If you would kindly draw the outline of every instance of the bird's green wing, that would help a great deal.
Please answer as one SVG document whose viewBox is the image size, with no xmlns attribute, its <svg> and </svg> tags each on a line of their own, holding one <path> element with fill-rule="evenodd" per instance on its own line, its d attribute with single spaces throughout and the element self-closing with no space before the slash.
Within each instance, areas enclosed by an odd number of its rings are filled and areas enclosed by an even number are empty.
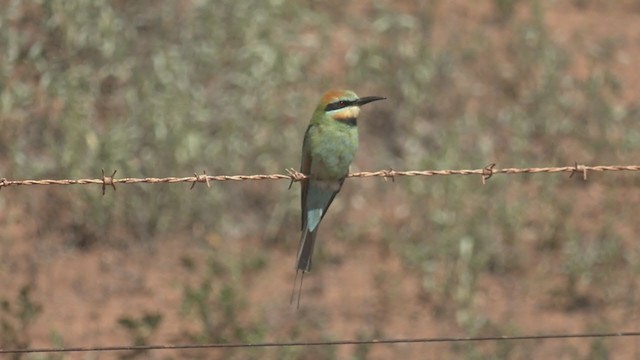
<svg viewBox="0 0 640 360">
<path fill-rule="evenodd" d="M 320 220 L 322 220 L 326 214 L 329 207 L 333 201 L 335 197 L 339 192 L 341 189 L 346 178 L 346 176 L 339 180 L 339 185 L 338 190 L 334 191 L 332 195 L 325 207 L 324 207 L 322 215 Z"/>
<path fill-rule="evenodd" d="M 300 172 L 306 175 L 310 175 L 311 163 L 312 159 L 308 147 L 308 138 L 310 130 L 313 125 L 310 125 L 305 132 L 302 150 L 302 156 L 301 163 Z M 304 230 L 306 223 L 307 214 L 306 203 L 309 182 L 308 178 L 301 181 L 301 219 L 302 217 L 301 226 L 301 230 Z"/>
<path fill-rule="evenodd" d="M 307 129 L 305 133 L 303 144 L 301 165 L 300 172 L 306 175 L 311 175 L 310 172 L 312 161 L 313 161 L 311 155 L 308 142 L 309 140 L 310 132 L 314 125 L 312 124 Z M 303 179 L 301 183 L 301 229 L 303 232 L 307 224 L 308 214 L 307 203 L 310 179 Z M 345 176 L 338 180 L 339 186 L 337 190 L 331 195 L 323 209 L 322 214 L 319 220 L 322 220 L 326 214 L 327 210 L 340 190 L 345 180 L 347 173 Z"/>
</svg>

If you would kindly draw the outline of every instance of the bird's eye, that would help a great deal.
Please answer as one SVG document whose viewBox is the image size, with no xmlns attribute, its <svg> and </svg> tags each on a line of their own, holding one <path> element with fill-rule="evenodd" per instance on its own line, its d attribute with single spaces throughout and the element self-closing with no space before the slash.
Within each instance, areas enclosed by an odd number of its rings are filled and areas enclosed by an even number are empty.
<svg viewBox="0 0 640 360">
<path fill-rule="evenodd" d="M 345 100 L 339 100 L 329 104 L 325 107 L 325 111 L 331 111 L 341 109 L 351 105 L 352 103 L 351 101 Z"/>
</svg>

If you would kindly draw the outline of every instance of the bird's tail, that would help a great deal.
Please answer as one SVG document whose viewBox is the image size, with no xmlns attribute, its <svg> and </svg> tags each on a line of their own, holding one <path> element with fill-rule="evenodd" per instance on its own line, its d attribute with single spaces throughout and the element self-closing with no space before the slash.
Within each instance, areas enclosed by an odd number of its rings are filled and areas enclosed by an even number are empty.
<svg viewBox="0 0 640 360">
<path fill-rule="evenodd" d="M 312 258 L 315 246 L 318 229 L 324 214 L 335 196 L 340 189 L 342 182 L 329 183 L 329 186 L 320 182 L 310 182 L 305 203 L 303 207 L 303 229 L 299 245 L 296 263 L 296 277 L 294 281 L 294 288 L 292 292 L 291 302 L 293 302 L 298 272 L 302 272 L 298 294 L 298 307 L 299 305 L 300 297 L 304 275 L 311 270 Z"/>
<path fill-rule="evenodd" d="M 293 299 L 296 298 L 295 294 L 296 292 L 296 284 L 299 272 L 302 272 L 299 287 L 297 292 L 297 307 L 299 308 L 300 301 L 302 290 L 302 285 L 305 273 L 311 271 L 312 258 L 315 246 L 316 238 L 318 227 L 311 231 L 306 227 L 305 227 L 300 240 L 296 265 L 296 275 L 293 286 L 290 303 L 293 303 Z"/>
<path fill-rule="evenodd" d="M 310 231 L 306 227 L 303 232 L 300 240 L 297 259 L 296 266 L 297 271 L 309 272 L 311 269 L 313 252 L 314 252 L 317 231 L 319 227 L 315 227 L 314 231 Z"/>
</svg>

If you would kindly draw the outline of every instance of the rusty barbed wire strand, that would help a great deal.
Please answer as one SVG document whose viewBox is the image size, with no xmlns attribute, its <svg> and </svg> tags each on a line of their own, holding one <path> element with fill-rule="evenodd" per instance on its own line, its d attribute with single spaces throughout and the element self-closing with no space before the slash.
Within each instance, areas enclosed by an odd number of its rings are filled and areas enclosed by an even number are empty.
<svg viewBox="0 0 640 360">
<path fill-rule="evenodd" d="M 363 345 L 426 343 L 478 342 L 495 341 L 537 340 L 554 339 L 570 339 L 628 337 L 640 337 L 640 331 L 630 331 L 628 332 L 590 333 L 538 334 L 540 335 L 494 336 L 464 337 L 446 337 L 412 338 L 380 339 L 358 340 L 314 341 L 269 342 L 257 343 L 224 343 L 202 344 L 167 344 L 132 346 L 125 345 L 84 347 L 38 348 L 16 349 L 0 349 L 0 354 L 43 353 L 82 352 L 132 351 L 166 350 L 204 349 L 227 348 L 250 348 L 263 347 L 328 346 Z"/>
<path fill-rule="evenodd" d="M 287 174 L 226 175 L 206 175 L 206 172 L 201 175 L 195 174 L 188 177 L 172 177 L 156 178 L 152 177 L 140 178 L 115 178 L 116 170 L 108 177 L 102 169 L 102 178 L 69 179 L 11 180 L 4 178 L 0 178 L 0 190 L 5 187 L 14 186 L 43 185 L 81 185 L 94 184 L 101 185 L 104 191 L 107 186 L 111 186 L 115 190 L 117 184 L 133 184 L 148 183 L 152 184 L 167 183 L 192 183 L 192 188 L 197 182 L 210 184 L 211 181 L 236 181 L 259 180 L 289 180 L 295 183 L 308 177 L 294 169 L 286 169 Z M 589 172 L 632 171 L 640 171 L 640 165 L 603 165 L 591 166 L 576 164 L 572 166 L 554 167 L 506 168 L 496 169 L 494 163 L 479 169 L 437 170 L 425 170 L 397 171 L 392 169 L 369 172 L 363 172 L 349 173 L 348 178 L 355 178 L 381 177 L 394 179 L 400 177 L 433 176 L 470 175 L 480 175 L 483 183 L 496 174 L 504 174 L 508 175 L 521 174 L 560 173 L 582 173 L 585 181 Z"/>
</svg>

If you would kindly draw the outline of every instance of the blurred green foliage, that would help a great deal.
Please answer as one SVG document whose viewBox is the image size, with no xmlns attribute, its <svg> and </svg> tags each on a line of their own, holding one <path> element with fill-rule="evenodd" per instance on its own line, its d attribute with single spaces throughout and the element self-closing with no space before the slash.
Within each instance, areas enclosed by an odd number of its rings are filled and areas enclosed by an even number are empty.
<svg viewBox="0 0 640 360">
<path fill-rule="evenodd" d="M 149 340 L 154 334 L 162 321 L 162 315 L 158 313 L 146 313 L 138 318 L 129 316 L 123 316 L 118 319 L 118 324 L 128 332 L 132 340 L 131 346 L 143 346 L 150 345 Z M 141 356 L 147 352 L 143 350 L 134 350 L 119 357 L 122 359 L 132 359 Z"/>
<path fill-rule="evenodd" d="M 615 100 L 622 90 L 610 67 L 616 44 L 608 41 L 588 55 L 588 77 L 572 74 L 570 53 L 550 37 L 542 2 L 492 1 L 499 39 L 477 31 L 451 31 L 436 43 L 434 35 L 437 2 L 407 2 L 408 10 L 387 1 L 374 1 L 365 17 L 340 11 L 340 2 L 231 1 L 98 2 L 89 0 L 45 1 L 6 1 L 0 16 L 0 131 L 0 174 L 13 178 L 61 178 L 98 177 L 101 168 L 129 177 L 186 176 L 206 170 L 208 174 L 271 173 L 298 166 L 302 135 L 319 93 L 331 87 L 346 86 L 363 95 L 385 95 L 389 100 L 364 113 L 361 127 L 363 148 L 356 166 L 368 169 L 427 169 L 478 168 L 497 161 L 499 167 L 626 163 L 640 152 L 637 110 Z M 333 221 L 334 229 L 324 229 L 323 237 L 341 235 L 355 249 L 364 237 L 402 254 L 408 268 L 420 271 L 425 299 L 443 316 L 452 314 L 469 335 L 498 327 L 474 309 L 478 278 L 483 274 L 518 274 L 539 258 L 526 252 L 563 257 L 565 268 L 544 270 L 567 279 L 561 295 L 567 308 L 583 302 L 584 287 L 620 289 L 600 267 L 640 269 L 637 251 L 625 254 L 619 225 L 634 219 L 632 207 L 620 207 L 622 199 L 576 204 L 575 199 L 591 185 L 579 179 L 550 176 L 495 177 L 482 187 L 478 177 L 398 179 L 393 183 L 348 181 L 346 194 L 332 210 L 335 220 L 356 209 L 361 215 Z M 123 186 L 103 198 L 97 188 L 52 189 L 21 193 L 20 202 L 32 216 L 41 218 L 42 232 L 63 231 L 83 245 L 89 237 L 117 243 L 154 240 L 160 233 L 187 231 L 200 238 L 212 233 L 228 239 L 260 238 L 293 248 L 297 235 L 297 192 L 286 192 L 286 182 L 246 182 L 188 189 L 188 185 Z M 184 312 L 197 312 L 202 326 L 199 340 L 216 341 L 262 336 L 260 327 L 251 325 L 249 333 L 233 323 L 243 295 L 234 283 L 219 289 L 212 284 L 221 260 L 213 258 L 207 277 L 198 287 L 185 287 Z M 463 347 L 455 348 L 469 358 L 490 358 L 496 354 L 522 354 L 516 348 L 503 346 L 486 352 Z M 218 304 L 226 326 L 223 331 L 213 331 L 211 303 Z M 600 214 L 586 220 L 576 206 L 597 207 Z M 516 7 L 523 6 L 528 16 L 514 20 Z M 594 343 L 593 353 L 607 354 L 603 343 Z M 608 187 L 617 185 L 611 177 L 597 179 Z M 354 357 L 367 357 L 360 348 Z"/>
<path fill-rule="evenodd" d="M 28 5 L 13 1 L 2 14 L 2 48 L 1 93 L 2 136 L 0 145 L 9 156 L 2 170 L 13 177 L 68 177 L 97 176 L 101 168 L 118 170 L 121 176 L 149 176 L 188 175 L 205 170 L 210 174 L 225 174 L 281 171 L 295 165 L 304 121 L 298 119 L 305 104 L 312 106 L 301 89 L 318 87 L 307 81 L 307 73 L 320 59 L 297 42 L 297 32 L 269 26 L 274 17 L 295 19 L 292 29 L 320 25 L 310 10 L 274 2 L 243 5 L 233 1 L 215 3 L 195 2 L 188 6 L 179 2 L 122 4 L 87 1 L 35 1 Z M 225 234 L 235 232 L 241 237 L 259 230 L 259 219 L 266 217 L 270 204 L 282 201 L 281 193 L 272 191 L 278 185 L 263 183 L 211 189 L 203 196 L 197 196 L 204 188 L 189 193 L 182 187 L 120 189 L 127 194 L 101 198 L 97 189 L 84 189 L 71 199 L 55 198 L 65 204 L 71 215 L 70 223 L 82 223 L 89 232 L 100 234 L 122 234 L 146 240 L 161 231 L 189 228 L 193 223 L 205 223 Z M 237 219 L 235 210 L 260 209 L 246 213 L 248 219 Z M 247 225 L 241 228 L 235 225 L 239 220 Z M 232 204 L 234 211 L 221 211 Z M 37 203 L 32 211 L 39 212 Z"/>
<path fill-rule="evenodd" d="M 244 297 L 242 276 L 257 273 L 264 268 L 264 256 L 259 253 L 248 254 L 245 259 L 240 261 L 221 252 L 214 251 L 209 255 L 205 270 L 197 268 L 191 259 L 183 258 L 183 266 L 192 273 L 205 274 L 196 286 L 184 285 L 181 309 L 181 313 L 185 318 L 195 320 L 199 325 L 200 331 L 186 335 L 190 340 L 204 344 L 219 343 L 255 343 L 264 342 L 267 331 L 265 323 L 261 319 L 247 320 L 242 315 L 248 311 L 247 301 Z M 261 359 L 264 355 L 264 349 L 260 348 L 251 349 L 236 355 L 239 351 L 232 349 L 224 349 L 222 356 L 227 359 L 242 358 Z"/>
<path fill-rule="evenodd" d="M 29 347 L 31 341 L 29 331 L 36 319 L 42 313 L 42 304 L 34 300 L 32 295 L 33 285 L 29 284 L 22 286 L 15 300 L 7 298 L 7 293 L 0 297 L 0 346 L 3 348 L 25 349 Z"/>
</svg>

